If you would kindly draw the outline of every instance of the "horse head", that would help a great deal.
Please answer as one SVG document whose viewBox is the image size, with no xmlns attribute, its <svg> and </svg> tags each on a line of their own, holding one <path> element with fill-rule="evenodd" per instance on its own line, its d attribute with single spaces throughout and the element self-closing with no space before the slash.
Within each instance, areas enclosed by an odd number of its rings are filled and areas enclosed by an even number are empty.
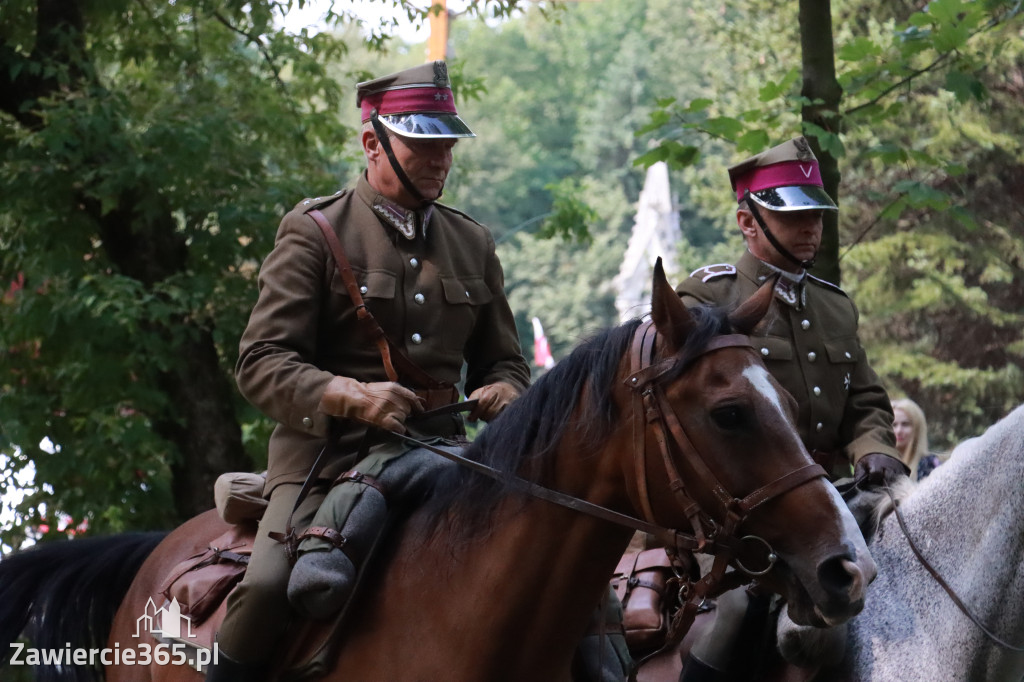
<svg viewBox="0 0 1024 682">
<path fill-rule="evenodd" d="M 822 468 L 813 462 L 794 427 L 795 402 L 767 370 L 747 337 L 772 304 L 772 281 L 729 314 L 708 308 L 687 309 L 665 278 L 659 261 L 655 269 L 652 293 L 652 325 L 644 340 L 635 340 L 626 384 L 633 390 L 634 420 L 645 419 L 646 445 L 639 447 L 626 480 L 636 479 L 629 493 L 635 505 L 653 524 L 691 530 L 698 550 L 716 554 L 716 574 L 705 587 L 713 595 L 727 563 L 787 598 L 791 616 L 799 622 L 818 625 L 842 623 L 862 610 L 866 588 L 877 572 L 858 527 Z M 646 334 L 642 325 L 636 339 Z"/>
</svg>

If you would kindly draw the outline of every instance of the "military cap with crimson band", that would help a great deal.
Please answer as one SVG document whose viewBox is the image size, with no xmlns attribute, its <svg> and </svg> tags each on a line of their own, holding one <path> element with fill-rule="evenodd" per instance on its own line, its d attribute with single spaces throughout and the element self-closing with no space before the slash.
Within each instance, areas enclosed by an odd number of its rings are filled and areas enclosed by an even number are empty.
<svg viewBox="0 0 1024 682">
<path fill-rule="evenodd" d="M 383 77 L 359 83 L 357 87 L 357 104 L 361 109 L 363 123 L 370 121 L 374 109 L 383 125 L 398 135 L 415 138 L 453 138 L 476 137 L 468 126 L 458 115 L 445 61 L 433 61 Z"/>
<path fill-rule="evenodd" d="M 729 168 L 729 176 L 738 201 L 742 201 L 749 190 L 751 199 L 764 208 L 775 211 L 820 210 L 838 210 L 836 205 L 824 189 L 818 162 L 805 138 L 798 137 L 747 159 Z"/>
</svg>

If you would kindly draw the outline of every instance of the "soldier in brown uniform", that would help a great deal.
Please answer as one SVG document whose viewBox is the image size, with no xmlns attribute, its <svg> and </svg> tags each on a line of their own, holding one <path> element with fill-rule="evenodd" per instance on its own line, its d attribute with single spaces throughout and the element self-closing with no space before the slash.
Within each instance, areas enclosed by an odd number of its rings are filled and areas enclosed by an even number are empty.
<svg viewBox="0 0 1024 682">
<path fill-rule="evenodd" d="M 736 263 L 700 267 L 676 288 L 687 305 L 707 303 L 730 306 L 746 299 L 768 280 L 775 277 L 775 304 L 753 342 L 771 373 L 798 403 L 797 429 L 813 458 L 828 470 L 833 481 L 855 473 L 873 484 L 887 483 L 908 473 L 895 448 L 890 400 L 868 362 L 858 337 L 858 312 L 853 302 L 839 287 L 809 274 L 821 240 L 823 211 L 839 210 L 823 188 L 818 164 L 806 139 L 798 137 L 729 168 L 729 176 L 738 201 L 737 220 L 748 249 Z M 695 644 L 680 681 L 728 679 L 735 644 L 746 610 L 764 612 L 766 604 L 758 599 L 748 601 L 744 590 L 735 590 L 720 598 L 716 623 L 705 638 Z M 746 627 L 760 617 L 750 612 Z"/>
<path fill-rule="evenodd" d="M 338 437 L 311 493 L 303 499 L 291 520 L 296 529 L 306 528 L 322 503 L 328 483 L 353 466 L 368 425 L 438 441 L 464 435 L 462 417 L 451 414 L 405 424 L 410 415 L 458 400 L 454 385 L 466 363 L 465 392 L 478 403 L 468 418 L 490 420 L 520 394 L 529 384 L 529 368 L 521 353 L 515 322 L 503 291 L 503 274 L 490 232 L 465 214 L 438 203 L 458 138 L 475 136 L 457 114 L 444 62 L 432 62 L 357 86 L 364 124 L 361 139 L 368 168 L 352 188 L 301 202 L 282 219 L 273 249 L 259 271 L 259 297 L 241 341 L 236 377 L 242 395 L 278 423 L 269 443 L 269 466 L 265 494 L 270 499 L 244 580 L 232 594 L 219 637 L 220 663 L 208 672 L 207 680 L 258 680 L 265 676 L 268 662 L 292 615 L 286 594 L 290 568 L 285 547 L 269 535 L 283 532 L 301 487 L 331 432 Z M 312 210 L 319 210 L 344 248 L 364 303 L 392 343 L 427 374 L 451 388 L 428 390 L 403 376 L 397 382 L 389 379 L 379 350 L 364 328 Z M 405 451 L 391 443 L 386 457 L 377 458 L 380 470 Z M 352 501 L 373 496 L 353 481 Z"/>
</svg>

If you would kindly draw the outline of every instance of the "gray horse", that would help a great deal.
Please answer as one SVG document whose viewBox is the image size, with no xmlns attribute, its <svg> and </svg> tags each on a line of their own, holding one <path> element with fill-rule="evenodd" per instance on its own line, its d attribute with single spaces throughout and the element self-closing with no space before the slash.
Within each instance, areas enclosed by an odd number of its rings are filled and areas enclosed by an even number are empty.
<svg viewBox="0 0 1024 682">
<path fill-rule="evenodd" d="M 908 529 L 921 552 L 981 622 L 1003 640 L 1017 646 L 1024 645 L 1024 406 L 1020 406 L 981 436 L 966 441 L 955 449 L 948 461 L 912 490 L 900 504 Z M 870 588 L 864 611 L 849 623 L 840 678 L 863 682 L 968 682 L 1021 680 L 1024 675 L 1024 654 L 996 646 L 961 611 L 914 556 L 894 514 L 883 519 L 869 548 L 878 567 L 878 577 Z M 781 648 L 805 662 L 823 640 L 821 631 L 800 627 L 781 616 L 778 631 Z"/>
</svg>

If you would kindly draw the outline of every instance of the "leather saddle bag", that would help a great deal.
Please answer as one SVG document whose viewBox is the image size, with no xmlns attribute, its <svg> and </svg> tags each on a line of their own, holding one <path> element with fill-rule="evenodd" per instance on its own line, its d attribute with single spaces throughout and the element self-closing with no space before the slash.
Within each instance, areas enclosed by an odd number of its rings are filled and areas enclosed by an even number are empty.
<svg viewBox="0 0 1024 682">
<path fill-rule="evenodd" d="M 177 600 L 181 614 L 187 616 L 193 625 L 199 625 L 212 615 L 227 595 L 243 577 L 251 554 L 255 527 L 234 526 L 223 535 L 211 542 L 207 549 L 184 560 L 175 567 L 160 593 L 169 601 Z"/>
<path fill-rule="evenodd" d="M 671 562 L 663 547 L 637 552 L 629 552 L 623 555 L 611 580 L 611 584 L 623 606 L 623 623 L 626 641 L 631 652 L 641 653 L 655 650 L 664 645 L 676 600 L 669 593 L 676 583 Z"/>
</svg>

